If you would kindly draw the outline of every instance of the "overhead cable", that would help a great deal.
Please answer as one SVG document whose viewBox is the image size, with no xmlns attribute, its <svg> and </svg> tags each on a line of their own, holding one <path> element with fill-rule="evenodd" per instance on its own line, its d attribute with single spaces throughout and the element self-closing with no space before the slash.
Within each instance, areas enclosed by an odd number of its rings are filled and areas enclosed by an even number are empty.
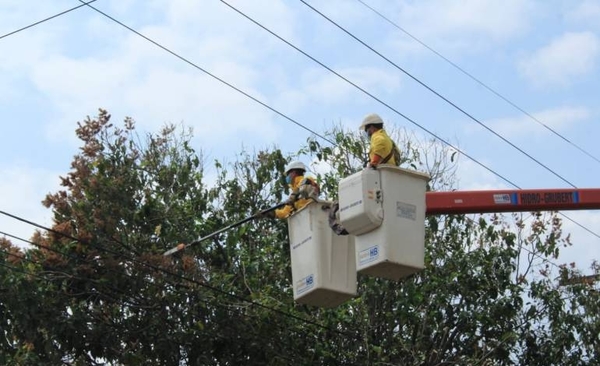
<svg viewBox="0 0 600 366">
<path fill-rule="evenodd" d="M 249 299 L 239 295 L 222 290 L 206 283 L 168 270 L 157 266 L 142 260 L 137 259 L 96 244 L 93 247 L 110 254 L 120 256 L 129 261 L 180 279 L 186 281 L 196 284 L 209 290 L 250 304 L 293 319 L 299 321 L 327 330 L 334 332 L 341 335 L 354 338 L 357 335 L 330 328 L 317 322 L 271 307 Z M 0 210 L 0 214 L 4 215 L 38 228 L 72 240 L 76 241 L 85 245 L 91 245 L 86 241 L 65 233 L 47 227 L 10 213 Z"/>
<path fill-rule="evenodd" d="M 261 28 L 288 45 L 340 78 L 389 109 L 419 128 L 432 136 L 446 145 L 452 148 L 474 162 L 481 167 L 518 189 L 522 189 L 521 187 L 507 178 L 487 166 L 468 154 L 437 135 L 393 107 L 379 98 L 358 85 L 315 58 L 269 29 L 230 4 L 223 0 L 219 0 L 224 4 Z M 589 233 L 600 239 L 600 234 L 595 233 L 590 229 L 577 222 L 568 216 L 561 212 L 560 215 L 564 217 Z M 569 184 L 576 188 L 578 188 L 570 183 Z"/>
<path fill-rule="evenodd" d="M 125 291 L 115 287 L 105 281 L 98 280 L 88 277 L 83 277 L 65 272 L 57 272 L 71 278 L 83 281 L 88 281 L 110 289 L 122 295 L 132 296 L 131 291 Z M 48 246 L 33 242 L 5 232 L 0 230 L 0 235 L 24 242 L 34 246 L 40 249 L 48 250 L 66 257 L 81 260 L 82 258 L 69 254 Z M 0 266 L 12 271 L 31 276 L 49 283 L 53 283 L 55 279 L 41 274 L 35 274 L 17 267 L 4 264 L 0 262 Z M 103 292 L 99 292 L 96 294 L 109 298 L 115 302 L 135 308 L 144 308 L 153 309 L 157 305 L 144 305 L 132 302 L 125 299 L 115 299 Z M 309 335 L 303 330 L 294 329 L 270 320 L 270 319 L 265 320 L 254 314 L 245 314 L 246 316 L 253 317 L 269 324 L 275 325 L 278 328 L 301 333 L 305 336 Z M 20 260 L 37 265 L 43 265 L 42 261 L 36 261 L 30 258 L 25 258 L 18 254 L 4 251 L 5 254 Z M 225 309 L 229 309 L 228 305 L 221 302 L 212 303 L 208 298 L 202 298 L 203 304 L 219 307 Z M 162 286 L 154 282 L 142 279 L 143 282 L 157 289 L 162 289 Z M 176 284 L 176 286 L 183 287 L 188 287 L 182 284 Z M 107 272 L 120 273 L 114 270 L 108 270 Z M 66 285 L 72 289 L 76 289 L 74 286 Z M 92 260 L 83 260 L 91 263 Z M 45 273 L 50 274 L 47 270 Z M 132 294 L 136 296 L 140 294 Z M 254 333 L 258 336 L 260 334 Z"/>
<path fill-rule="evenodd" d="M 513 186 L 518 187 L 518 186 L 507 178 L 501 175 L 476 159 L 444 139 L 434 133 L 379 98 L 331 68 L 277 34 L 225 1 L 219 0 L 224 4 L 261 28 L 307 57 L 340 78 L 392 111 L 427 133 L 431 135 L 446 145 L 450 147 L 471 160 L 489 172 Z"/>
<path fill-rule="evenodd" d="M 0 39 L 2 39 L 10 36 L 25 30 L 33 27 L 50 20 L 61 16 L 70 12 L 78 9 L 94 2 L 98 0 L 90 0 L 89 2 L 85 2 L 82 4 L 66 10 L 49 17 L 23 27 L 0 36 Z"/>
<path fill-rule="evenodd" d="M 407 71 L 363 41 L 327 16 L 309 4 L 304 0 L 299 0 L 309 8 L 367 48 L 382 58 L 390 64 L 431 92 L 459 111 L 491 133 L 530 159 L 561 180 L 574 188 L 578 188 L 576 186 L 561 175 L 522 149 L 500 134 L 460 107 Z"/>
<path fill-rule="evenodd" d="M 525 115 L 542 126 L 549 131 L 597 162 L 600 163 L 600 159 L 594 156 L 586 150 L 568 139 L 563 135 L 544 123 L 520 106 L 495 90 L 457 64 L 446 57 L 397 24 L 380 12 L 362 0 L 356 0 L 360 3 L 399 30 L 420 44 L 452 66 L 471 79 Z"/>
<path fill-rule="evenodd" d="M 83 3 L 90 8 L 137 35 L 142 38 L 158 47 L 200 71 L 233 89 L 266 108 L 307 131 L 334 145 L 334 142 L 288 116 L 248 93 L 221 78 L 194 63 L 164 46 L 132 28 L 93 6 L 88 3 Z M 82 4 L 84 0 L 79 0 Z"/>
<path fill-rule="evenodd" d="M 203 68 L 132 28 L 91 5 L 85 4 L 90 8 L 130 31 L 179 59 L 226 85 L 247 97 L 281 116 L 287 120 L 308 131 L 335 146 L 336 143 L 300 123 L 237 87 L 221 78 L 209 72 Z M 360 87 L 314 58 L 266 28 L 259 23 L 225 2 L 220 0 L 225 4 L 275 36 L 281 40 L 329 70 L 393 111 L 455 150 L 498 177 L 515 187 L 521 189 L 519 186 L 477 160 L 427 129 Z M 561 214 L 599 238 L 600 236 L 589 229 L 567 217 L 566 215 Z M 83 0 L 79 0 L 82 4 Z"/>
</svg>

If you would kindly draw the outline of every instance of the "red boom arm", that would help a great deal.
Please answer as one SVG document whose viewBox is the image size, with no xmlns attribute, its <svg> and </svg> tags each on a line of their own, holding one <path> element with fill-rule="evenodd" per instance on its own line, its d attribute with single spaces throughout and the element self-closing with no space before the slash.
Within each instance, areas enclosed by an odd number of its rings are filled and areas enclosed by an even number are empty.
<svg viewBox="0 0 600 366">
<path fill-rule="evenodd" d="M 526 189 L 522 190 L 496 190 L 474 191 L 426 192 L 426 215 L 451 214 L 484 213 L 503 212 L 520 212 L 545 211 L 600 209 L 600 189 Z"/>
</svg>

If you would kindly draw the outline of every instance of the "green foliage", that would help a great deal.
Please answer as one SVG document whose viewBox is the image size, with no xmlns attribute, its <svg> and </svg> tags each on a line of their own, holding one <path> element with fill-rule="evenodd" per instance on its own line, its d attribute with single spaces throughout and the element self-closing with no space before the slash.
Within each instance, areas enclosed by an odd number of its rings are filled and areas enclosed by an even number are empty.
<svg viewBox="0 0 600 366">
<path fill-rule="evenodd" d="M 193 150 L 190 130 L 179 134 L 173 125 L 140 139 L 130 118 L 120 127 L 112 126 L 108 112 L 101 110 L 96 118 L 87 118 L 76 131 L 83 145 L 63 183 L 64 190 L 48 195 L 44 203 L 54 214 L 53 232 L 36 233 L 32 240 L 38 247 L 22 252 L 0 237 L 0 364 L 13 365 L 63 364 L 190 365 L 564 365 L 599 364 L 600 298 L 593 277 L 583 275 L 574 264 L 555 269 L 547 260 L 556 260 L 561 247 L 571 244 L 563 235 L 557 213 L 504 216 L 495 215 L 426 217 L 426 270 L 397 282 L 359 275 L 359 297 L 333 309 L 319 309 L 292 302 L 290 256 L 286 221 L 264 219 L 251 221 L 194 246 L 171 258 L 160 254 L 180 242 L 187 243 L 239 221 L 281 201 L 287 192 L 281 173 L 288 159 L 276 148 L 250 153 L 243 150 L 231 164 L 214 161 L 215 181 L 206 184 L 202 157 Z M 325 196 L 336 199 L 338 180 L 362 168 L 368 145 L 360 137 L 336 127 L 328 135 L 337 145 L 328 147 L 311 138 L 298 154 L 324 167 L 317 176 Z M 432 143 L 415 141 L 414 137 L 402 131 L 393 135 L 403 153 L 402 167 L 424 170 L 433 177 L 430 189 L 452 189 L 456 152 Z"/>
</svg>

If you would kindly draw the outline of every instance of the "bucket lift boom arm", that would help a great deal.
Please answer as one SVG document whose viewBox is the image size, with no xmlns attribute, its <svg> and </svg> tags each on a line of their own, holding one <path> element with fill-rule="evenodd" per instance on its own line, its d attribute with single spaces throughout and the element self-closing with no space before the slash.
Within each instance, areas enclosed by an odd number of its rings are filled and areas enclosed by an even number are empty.
<svg viewBox="0 0 600 366">
<path fill-rule="evenodd" d="M 535 189 L 501 190 L 461 191 L 437 192 L 426 192 L 426 215 L 454 214 L 512 212 L 552 211 L 567 210 L 587 210 L 600 209 L 600 189 L 588 188 L 584 189 Z"/>
</svg>

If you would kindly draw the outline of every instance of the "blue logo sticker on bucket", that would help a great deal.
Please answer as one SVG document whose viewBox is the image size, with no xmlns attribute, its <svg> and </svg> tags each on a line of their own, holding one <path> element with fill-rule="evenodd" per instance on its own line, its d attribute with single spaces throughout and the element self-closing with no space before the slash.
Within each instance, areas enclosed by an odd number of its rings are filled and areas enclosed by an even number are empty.
<svg viewBox="0 0 600 366">
<path fill-rule="evenodd" d="M 311 274 L 297 281 L 296 282 L 296 292 L 298 295 L 303 293 L 307 291 L 312 288 L 313 288 L 315 279 L 313 274 Z"/>
<path fill-rule="evenodd" d="M 359 266 L 361 266 L 364 264 L 377 260 L 379 256 L 379 247 L 380 246 L 377 245 L 370 247 L 359 252 Z"/>
</svg>

